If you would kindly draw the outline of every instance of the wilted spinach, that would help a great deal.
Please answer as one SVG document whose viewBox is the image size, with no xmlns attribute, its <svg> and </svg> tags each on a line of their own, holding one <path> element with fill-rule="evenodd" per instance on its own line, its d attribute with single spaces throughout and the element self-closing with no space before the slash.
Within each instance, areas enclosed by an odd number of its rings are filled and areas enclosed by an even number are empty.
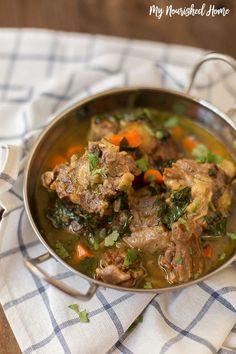
<svg viewBox="0 0 236 354">
<path fill-rule="evenodd" d="M 206 216 L 205 219 L 207 223 L 207 230 L 210 235 L 218 236 L 223 235 L 225 235 L 226 231 L 226 219 L 220 212 L 216 213 L 212 216 Z"/>
</svg>

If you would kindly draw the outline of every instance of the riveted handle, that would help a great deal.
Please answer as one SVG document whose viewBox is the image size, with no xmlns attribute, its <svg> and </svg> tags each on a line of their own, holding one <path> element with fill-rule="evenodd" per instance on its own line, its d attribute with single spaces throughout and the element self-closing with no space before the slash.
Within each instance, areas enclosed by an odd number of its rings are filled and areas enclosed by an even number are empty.
<svg viewBox="0 0 236 354">
<path fill-rule="evenodd" d="M 203 56 L 194 66 L 190 75 L 190 77 L 187 83 L 186 83 L 184 91 L 188 94 L 189 94 L 193 86 L 196 76 L 200 69 L 202 65 L 206 62 L 216 60 L 222 61 L 230 65 L 234 70 L 236 73 L 236 60 L 232 57 L 228 55 L 221 54 L 221 53 L 212 52 Z M 226 114 L 230 117 L 231 117 L 235 114 L 236 110 L 236 104 L 234 104 L 227 112 Z"/>
<path fill-rule="evenodd" d="M 38 266 L 38 264 L 42 263 L 50 259 L 51 257 L 50 253 L 46 252 L 48 253 L 46 253 L 35 258 L 31 259 L 28 258 L 24 259 L 24 263 L 28 270 L 34 275 L 50 284 L 56 288 L 69 295 L 78 299 L 86 301 L 90 299 L 95 293 L 98 286 L 94 284 L 90 284 L 90 286 L 86 293 L 82 293 L 68 286 L 62 282 L 52 277 Z"/>
</svg>

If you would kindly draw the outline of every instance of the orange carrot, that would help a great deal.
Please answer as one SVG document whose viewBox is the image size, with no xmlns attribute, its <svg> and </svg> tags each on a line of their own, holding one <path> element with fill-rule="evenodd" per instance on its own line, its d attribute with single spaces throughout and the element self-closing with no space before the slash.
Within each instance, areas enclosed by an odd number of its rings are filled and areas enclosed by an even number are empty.
<svg viewBox="0 0 236 354">
<path fill-rule="evenodd" d="M 206 257 L 211 258 L 213 253 L 213 249 L 212 249 L 211 245 L 208 245 L 204 246 L 204 247 L 202 252 L 204 257 Z"/>
<path fill-rule="evenodd" d="M 150 179 L 153 178 L 156 183 L 161 184 L 163 183 L 163 177 L 161 173 L 158 170 L 150 169 L 148 170 L 144 173 L 144 180 L 146 183 L 150 183 Z"/>
<path fill-rule="evenodd" d="M 113 144 L 119 146 L 123 138 L 124 138 L 127 140 L 130 147 L 137 147 L 142 143 L 142 139 L 138 131 L 134 130 L 130 130 L 132 131 L 129 131 L 111 136 L 110 139 Z"/>
<path fill-rule="evenodd" d="M 197 140 L 193 137 L 191 136 L 187 136 L 189 137 L 185 137 L 182 141 L 182 143 L 184 147 L 187 152 L 191 153 L 192 151 L 198 144 Z"/>
<path fill-rule="evenodd" d="M 180 126 L 176 126 L 172 128 L 171 131 L 172 136 L 177 139 L 181 137 L 182 133 L 182 130 Z"/>
<path fill-rule="evenodd" d="M 60 155 L 55 155 L 57 156 L 53 156 L 50 162 L 50 167 L 54 168 L 57 165 L 63 164 L 67 162 L 67 161 L 64 157 Z"/>
<path fill-rule="evenodd" d="M 76 252 L 77 260 L 81 260 L 87 257 L 88 257 L 92 256 L 91 252 L 84 246 L 80 243 L 78 243 L 78 245 L 76 247 Z"/>
<path fill-rule="evenodd" d="M 73 156 L 72 155 L 81 153 L 85 150 L 84 149 L 83 145 L 79 144 L 78 145 L 72 146 L 67 149 L 67 154 L 65 154 L 69 157 Z"/>
</svg>

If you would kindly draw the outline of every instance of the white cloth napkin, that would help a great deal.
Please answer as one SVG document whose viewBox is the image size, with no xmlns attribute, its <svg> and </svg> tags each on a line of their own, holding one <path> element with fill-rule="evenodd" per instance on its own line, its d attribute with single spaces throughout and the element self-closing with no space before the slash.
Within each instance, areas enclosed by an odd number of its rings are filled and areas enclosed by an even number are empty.
<svg viewBox="0 0 236 354">
<path fill-rule="evenodd" d="M 69 34 L 39 30 L 0 30 L 0 142 L 4 156 L 1 161 L 2 171 L 0 175 L 0 203 L 5 210 L 0 226 L 0 297 L 1 303 L 23 353 L 52 354 L 70 353 L 74 354 L 113 353 L 158 354 L 181 354 L 185 353 L 198 354 L 216 353 L 224 345 L 236 348 L 236 267 L 232 266 L 206 281 L 181 291 L 177 291 L 155 296 L 146 294 L 140 295 L 99 288 L 95 296 L 88 302 L 78 301 L 62 293 L 31 275 L 23 266 L 23 257 L 36 257 L 46 251 L 35 235 L 27 219 L 22 200 L 22 183 L 24 164 L 36 136 L 57 111 L 61 110 L 72 103 L 94 93 L 113 87 L 128 85 L 144 85 L 182 90 L 194 62 L 202 55 L 203 51 L 192 48 L 155 43 L 81 34 Z M 230 69 L 219 64 L 210 63 L 204 66 L 195 89 L 193 93 L 212 102 L 224 111 L 235 102 L 236 92 L 235 77 Z M 86 281 L 74 275 L 52 258 L 42 266 L 49 273 L 81 290 L 86 289 Z M 74 303 L 89 312 L 90 323 L 80 323 L 77 315 L 67 306 Z M 15 159 L 13 169 L 5 166 L 7 144 L 18 145 L 17 153 L 10 155 Z M 128 328 L 143 311 L 143 322 L 138 323 L 132 330 L 127 332 Z M 221 354 L 228 352 L 221 349 Z"/>
</svg>

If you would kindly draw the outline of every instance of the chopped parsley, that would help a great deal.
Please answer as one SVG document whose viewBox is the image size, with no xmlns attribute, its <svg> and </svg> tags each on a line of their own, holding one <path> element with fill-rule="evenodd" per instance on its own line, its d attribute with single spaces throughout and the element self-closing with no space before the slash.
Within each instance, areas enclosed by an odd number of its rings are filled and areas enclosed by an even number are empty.
<svg viewBox="0 0 236 354">
<path fill-rule="evenodd" d="M 179 121 L 179 118 L 175 116 L 172 116 L 174 117 L 171 117 L 167 120 L 164 122 L 165 129 L 166 128 L 168 129 L 173 128 L 178 125 Z"/>
<path fill-rule="evenodd" d="M 204 163 L 208 162 L 209 163 L 220 163 L 223 159 L 222 157 L 218 155 L 213 153 L 203 144 L 198 144 L 197 147 L 194 148 L 192 152 L 192 156 L 195 157 L 196 161 L 200 163 Z"/>
<path fill-rule="evenodd" d="M 227 235 L 230 239 L 231 237 L 231 240 L 236 240 L 236 233 L 230 232 L 228 232 Z"/>
<path fill-rule="evenodd" d="M 153 288 L 152 283 L 150 282 L 146 282 L 143 287 L 145 289 L 149 289 Z"/>
<path fill-rule="evenodd" d="M 183 258 L 180 256 L 176 256 L 174 259 L 175 263 L 178 265 L 182 265 L 183 263 Z"/>
<path fill-rule="evenodd" d="M 166 130 L 158 130 L 155 135 L 158 140 L 166 139 L 170 137 L 170 133 Z"/>
<path fill-rule="evenodd" d="M 136 250 L 134 249 L 128 249 L 127 253 L 124 259 L 124 263 L 123 263 L 126 268 L 133 264 L 138 258 L 138 254 Z"/>
<path fill-rule="evenodd" d="M 55 246 L 55 251 L 60 258 L 65 259 L 69 257 L 70 257 L 70 255 L 67 250 L 64 246 L 63 243 L 62 243 L 59 241 L 58 240 Z"/>
<path fill-rule="evenodd" d="M 226 256 L 226 254 L 224 252 L 220 254 L 218 258 L 220 261 L 224 260 Z"/>
<path fill-rule="evenodd" d="M 113 246 L 119 237 L 119 232 L 116 230 L 115 230 L 107 236 L 104 241 L 105 241 L 105 246 L 108 247 Z"/>
<path fill-rule="evenodd" d="M 136 165 L 142 172 L 146 172 L 148 168 L 148 162 L 145 158 L 141 158 L 136 161 Z"/>
<path fill-rule="evenodd" d="M 88 313 L 86 309 L 85 309 L 81 311 L 78 305 L 76 304 L 72 304 L 68 306 L 69 308 L 75 312 L 76 312 L 76 313 L 79 317 L 81 323 L 85 323 L 89 322 Z"/>
<path fill-rule="evenodd" d="M 99 174 L 101 177 L 106 178 L 107 177 L 105 172 L 103 168 L 98 168 L 100 169 L 96 169 L 92 171 L 92 175 L 94 175 Z"/>
<path fill-rule="evenodd" d="M 100 152 L 96 151 L 93 153 L 89 153 L 88 155 L 89 167 L 89 171 L 92 172 L 95 170 L 99 163 L 99 153 Z"/>
</svg>

